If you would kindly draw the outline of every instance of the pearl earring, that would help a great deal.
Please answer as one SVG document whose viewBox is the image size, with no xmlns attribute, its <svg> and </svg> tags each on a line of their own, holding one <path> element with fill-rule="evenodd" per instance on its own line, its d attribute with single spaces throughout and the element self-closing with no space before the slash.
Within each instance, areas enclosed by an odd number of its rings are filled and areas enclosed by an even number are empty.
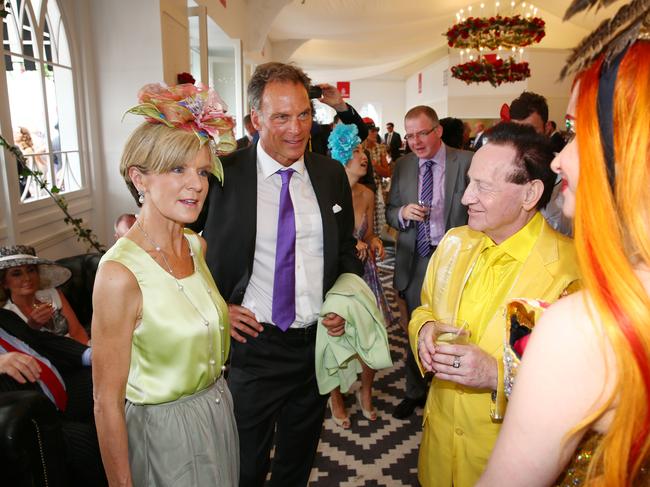
<svg viewBox="0 0 650 487">
<path fill-rule="evenodd" d="M 138 191 L 138 202 L 142 205 L 144 202 L 144 193 L 142 191 Z"/>
</svg>

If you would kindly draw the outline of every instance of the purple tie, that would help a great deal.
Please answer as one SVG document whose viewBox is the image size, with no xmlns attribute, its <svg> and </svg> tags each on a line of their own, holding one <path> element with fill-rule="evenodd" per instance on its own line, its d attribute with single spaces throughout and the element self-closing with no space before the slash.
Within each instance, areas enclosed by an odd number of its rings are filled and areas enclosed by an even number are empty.
<svg viewBox="0 0 650 487">
<path fill-rule="evenodd" d="M 428 213 L 423 222 L 417 222 L 417 230 L 416 247 L 419 255 L 423 257 L 428 257 L 431 253 L 430 219 L 430 213 Z M 431 205 L 433 198 L 433 176 L 432 165 L 435 163 L 431 160 L 427 160 L 423 166 L 422 184 L 420 192 L 420 201 L 425 202 L 430 205 Z"/>
<path fill-rule="evenodd" d="M 289 189 L 290 180 L 294 172 L 293 168 L 278 171 L 282 179 L 279 208 L 277 236 L 272 309 L 272 320 L 282 331 L 286 331 L 295 320 L 295 253 L 296 233 L 294 209 Z"/>
</svg>

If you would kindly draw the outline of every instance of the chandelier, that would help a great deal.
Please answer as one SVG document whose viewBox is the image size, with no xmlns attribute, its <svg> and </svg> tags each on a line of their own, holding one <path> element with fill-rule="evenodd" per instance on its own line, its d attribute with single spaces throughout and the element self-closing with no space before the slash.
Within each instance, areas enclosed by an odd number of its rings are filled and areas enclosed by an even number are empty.
<svg viewBox="0 0 650 487">
<path fill-rule="evenodd" d="M 452 76 L 469 84 L 474 83 L 488 82 L 496 87 L 503 83 L 521 81 L 531 76 L 528 63 L 522 60 L 525 47 L 541 41 L 545 35 L 545 22 L 536 16 L 538 8 L 524 2 L 518 5 L 515 1 L 511 1 L 508 17 L 500 14 L 501 4 L 497 0 L 494 5 L 494 15 L 487 17 L 485 3 L 480 4 L 479 16 L 473 16 L 473 6 L 467 7 L 467 12 L 463 9 L 456 13 L 456 22 L 446 33 L 449 47 L 460 49 L 460 64 L 451 67 Z"/>
</svg>

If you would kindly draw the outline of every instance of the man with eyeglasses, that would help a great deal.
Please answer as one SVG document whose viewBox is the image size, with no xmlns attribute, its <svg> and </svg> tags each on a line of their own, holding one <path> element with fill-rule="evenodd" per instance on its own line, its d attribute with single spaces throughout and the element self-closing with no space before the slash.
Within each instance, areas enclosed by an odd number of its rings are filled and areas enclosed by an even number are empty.
<svg viewBox="0 0 650 487">
<path fill-rule="evenodd" d="M 428 261 L 447 229 L 467 224 L 467 210 L 460 202 L 466 186 L 466 176 L 473 153 L 448 147 L 441 140 L 443 130 L 436 113 L 431 107 L 421 105 L 410 109 L 405 116 L 406 141 L 413 151 L 397 160 L 393 174 L 386 213 L 388 223 L 398 230 L 394 283 L 394 287 L 405 299 L 409 316 L 420 303 L 420 293 Z M 426 382 L 419 371 L 411 350 L 407 347 L 405 396 L 393 413 L 394 418 L 405 419 L 412 414 L 416 406 L 422 406 L 426 398 Z"/>
<path fill-rule="evenodd" d="M 549 166 L 554 154 L 547 138 L 534 132 L 532 128 L 512 123 L 501 123 L 490 130 L 488 142 L 475 153 L 468 174 L 469 182 L 461 201 L 468 207 L 468 225 L 450 230 L 441 241 L 429 264 L 422 290 L 422 305 L 413 312 L 409 326 L 410 345 L 416 353 L 421 372 L 434 374 L 426 403 L 418 465 L 418 478 L 423 487 L 472 487 L 478 481 L 497 438 L 506 407 L 503 356 L 505 329 L 505 310 L 508 302 L 519 297 L 552 302 L 578 288 L 578 269 L 572 241 L 551 228 L 539 212 L 550 200 L 555 175 Z"/>
</svg>

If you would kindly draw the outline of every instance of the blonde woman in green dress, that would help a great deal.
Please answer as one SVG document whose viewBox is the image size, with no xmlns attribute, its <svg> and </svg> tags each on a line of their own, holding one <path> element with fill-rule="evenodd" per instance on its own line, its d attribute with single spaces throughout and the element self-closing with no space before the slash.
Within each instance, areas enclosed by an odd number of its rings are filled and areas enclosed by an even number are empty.
<svg viewBox="0 0 650 487">
<path fill-rule="evenodd" d="M 146 85 L 139 94 L 140 104 L 129 112 L 147 116 L 127 141 L 120 168 L 127 185 L 141 207 L 137 222 L 103 257 L 96 279 L 93 298 L 94 312 L 92 327 L 95 415 L 102 457 L 110 485 L 139 486 L 237 486 L 239 478 L 239 449 L 231 396 L 223 376 L 230 340 L 227 308 L 204 261 L 205 243 L 201 237 L 184 227 L 198 218 L 208 190 L 208 178 L 211 173 L 220 178 L 221 168 L 217 154 L 234 146 L 231 119 L 224 115 L 221 103 L 214 91 L 188 84 L 167 88 L 157 85 Z"/>
</svg>

